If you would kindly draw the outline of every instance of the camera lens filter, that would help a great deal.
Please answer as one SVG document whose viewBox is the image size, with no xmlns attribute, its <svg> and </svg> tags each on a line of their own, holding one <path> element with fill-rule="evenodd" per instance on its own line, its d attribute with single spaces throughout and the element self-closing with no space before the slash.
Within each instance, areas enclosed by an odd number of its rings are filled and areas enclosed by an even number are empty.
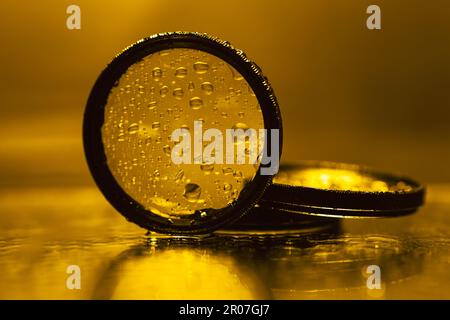
<svg viewBox="0 0 450 320">
<path fill-rule="evenodd" d="M 399 175 L 383 172 L 363 166 L 319 161 L 305 161 L 290 165 L 281 165 L 278 174 L 273 178 L 273 183 L 266 191 L 260 205 L 272 207 L 285 211 L 314 215 L 332 217 L 372 218 L 379 217 L 394 217 L 413 213 L 424 203 L 425 189 L 421 184 L 409 178 Z"/>
<path fill-rule="evenodd" d="M 241 217 L 255 205 L 272 179 L 272 174 L 261 174 L 270 162 L 279 163 L 279 151 L 272 160 L 263 152 L 264 148 L 273 145 L 281 148 L 281 118 L 277 102 L 269 84 L 259 68 L 240 51 L 228 43 L 203 34 L 177 32 L 156 35 L 139 41 L 119 54 L 100 75 L 91 92 L 84 115 L 84 141 L 85 153 L 90 170 L 98 186 L 110 203 L 128 219 L 147 229 L 160 232 L 189 234 L 210 232 Z M 276 141 L 272 142 L 267 130 L 277 132 Z M 232 134 L 241 131 L 242 138 Z"/>
</svg>

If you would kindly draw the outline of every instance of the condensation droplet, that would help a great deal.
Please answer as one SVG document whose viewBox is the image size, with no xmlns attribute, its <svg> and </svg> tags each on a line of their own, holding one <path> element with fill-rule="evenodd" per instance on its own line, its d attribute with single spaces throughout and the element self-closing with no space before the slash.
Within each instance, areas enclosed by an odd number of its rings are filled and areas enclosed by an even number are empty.
<svg viewBox="0 0 450 320">
<path fill-rule="evenodd" d="M 125 135 L 122 131 L 121 134 L 120 132 L 117 138 L 118 141 L 121 142 L 125 141 Z"/>
<path fill-rule="evenodd" d="M 160 122 L 153 122 L 152 125 L 152 129 L 154 130 L 158 130 L 160 127 Z"/>
<path fill-rule="evenodd" d="M 203 105 L 203 100 L 201 98 L 197 97 L 194 97 L 190 99 L 189 103 L 190 107 L 194 110 L 196 110 L 200 109 Z"/>
<path fill-rule="evenodd" d="M 162 76 L 162 72 L 161 68 L 157 67 L 156 67 L 152 70 L 152 74 L 153 78 L 155 81 L 159 81 L 160 80 Z"/>
<path fill-rule="evenodd" d="M 167 86 L 163 86 L 160 90 L 160 95 L 161 97 L 165 97 L 169 91 L 169 88 Z"/>
<path fill-rule="evenodd" d="M 206 62 L 198 61 L 194 63 L 194 69 L 197 74 L 203 74 L 207 72 L 209 68 L 209 66 Z"/>
<path fill-rule="evenodd" d="M 204 174 L 210 174 L 214 169 L 214 164 L 210 163 L 205 163 L 200 165 L 200 169 L 202 170 Z"/>
<path fill-rule="evenodd" d="M 232 67 L 230 65 L 231 74 L 232 72 L 233 79 L 239 81 L 244 79 L 244 77 L 236 70 Z"/>
<path fill-rule="evenodd" d="M 239 122 L 237 123 L 235 123 L 232 128 L 232 129 L 236 130 L 237 129 L 247 130 L 248 128 L 248 127 L 245 123 Z"/>
<path fill-rule="evenodd" d="M 243 173 L 240 171 L 237 170 L 233 172 L 233 176 L 236 178 L 241 178 L 243 177 Z"/>
<path fill-rule="evenodd" d="M 180 169 L 175 176 L 174 181 L 177 183 L 181 182 L 183 180 L 184 176 L 184 171 L 181 169 Z"/>
<path fill-rule="evenodd" d="M 190 202 L 198 202 L 201 194 L 201 188 L 197 184 L 191 183 L 189 183 L 185 185 L 183 196 Z"/>
<path fill-rule="evenodd" d="M 235 200 L 238 196 L 239 195 L 239 191 L 237 189 L 233 189 L 233 191 L 231 193 L 231 200 Z"/>
<path fill-rule="evenodd" d="M 189 82 L 188 86 L 188 90 L 191 91 L 193 91 L 195 88 L 195 86 L 193 82 L 191 82 L 193 81 Z"/>
<path fill-rule="evenodd" d="M 184 92 L 182 88 L 175 88 L 173 92 L 173 95 L 176 99 L 181 100 L 184 94 Z"/>
<path fill-rule="evenodd" d="M 131 134 L 135 134 L 137 133 L 139 129 L 139 125 L 136 123 L 132 123 L 134 124 L 130 124 L 128 128 L 128 133 Z"/>
<path fill-rule="evenodd" d="M 232 185 L 228 183 L 224 183 L 224 184 L 223 188 L 225 192 L 229 192 L 232 188 Z"/>
<path fill-rule="evenodd" d="M 230 167 L 226 167 L 222 168 L 222 171 L 224 175 L 229 175 L 233 174 L 233 169 Z"/>
<path fill-rule="evenodd" d="M 163 148 L 163 150 L 165 154 L 170 156 L 171 154 L 171 147 L 168 145 L 164 145 Z"/>
<path fill-rule="evenodd" d="M 187 69 L 183 67 L 180 67 L 175 70 L 175 76 L 179 78 L 184 78 L 187 74 Z"/>
<path fill-rule="evenodd" d="M 203 82 L 201 85 L 201 89 L 203 90 L 205 94 L 209 95 L 213 93 L 214 89 L 214 86 L 209 82 Z"/>
<path fill-rule="evenodd" d="M 157 104 L 157 103 L 156 101 L 153 101 L 149 102 L 147 106 L 148 106 L 148 109 L 152 110 L 156 108 Z"/>
</svg>

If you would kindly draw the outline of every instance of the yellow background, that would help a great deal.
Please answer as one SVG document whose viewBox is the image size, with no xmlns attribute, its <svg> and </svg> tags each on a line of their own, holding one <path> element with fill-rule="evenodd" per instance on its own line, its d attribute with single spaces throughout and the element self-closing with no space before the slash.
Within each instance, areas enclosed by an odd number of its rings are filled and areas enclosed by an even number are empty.
<svg viewBox="0 0 450 320">
<path fill-rule="evenodd" d="M 409 174 L 426 182 L 449 182 L 450 173 L 446 166 L 450 161 L 450 40 L 450 3 L 446 1 L 334 1 L 328 0 L 278 1 L 173 1 L 169 0 L 133 1 L 20 1 L 2 0 L 0 6 L 1 64 L 0 83 L 1 101 L 0 116 L 0 183 L 5 187 L 16 185 L 53 185 L 92 184 L 84 159 L 81 136 L 82 116 L 88 94 L 99 73 L 120 50 L 139 39 L 160 32 L 179 30 L 205 32 L 231 42 L 261 66 L 274 88 L 282 109 L 285 136 L 283 160 L 310 159 L 340 161 L 365 164 Z M 366 6 L 377 3 L 382 9 L 382 31 L 366 29 Z M 81 6 L 81 30 L 66 30 L 66 8 L 70 3 Z"/>
</svg>

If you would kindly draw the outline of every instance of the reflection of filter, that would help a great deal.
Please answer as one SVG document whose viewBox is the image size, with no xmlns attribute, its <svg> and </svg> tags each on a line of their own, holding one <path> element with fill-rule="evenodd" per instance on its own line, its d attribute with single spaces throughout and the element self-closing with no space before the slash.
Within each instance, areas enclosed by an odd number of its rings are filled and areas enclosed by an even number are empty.
<svg viewBox="0 0 450 320">
<path fill-rule="evenodd" d="M 402 176 L 386 173 L 356 165 L 342 164 L 327 162 L 304 161 L 294 165 L 282 165 L 278 174 L 274 177 L 272 185 L 267 189 L 261 202 L 261 206 L 275 208 L 282 211 L 294 213 L 294 212 L 319 216 L 357 218 L 384 217 L 393 217 L 413 213 L 424 203 L 425 188 L 417 182 Z"/>
<path fill-rule="evenodd" d="M 228 129 L 253 129 L 258 133 L 266 129 L 279 129 L 280 140 L 276 142 L 281 150 L 281 120 L 277 102 L 270 86 L 258 67 L 239 50 L 227 43 L 205 35 L 193 33 L 167 33 L 141 40 L 118 55 L 101 74 L 91 92 L 85 112 L 83 129 L 85 153 L 90 170 L 97 184 L 110 203 L 129 220 L 149 230 L 171 233 L 203 233 L 212 231 L 243 216 L 256 204 L 271 181 L 272 176 L 259 174 L 263 167 L 270 162 L 268 156 L 259 147 L 255 163 L 247 159 L 256 152 L 247 148 L 247 140 L 232 140 L 232 147 L 237 157 L 239 148 L 243 147 L 245 163 L 239 163 L 234 155 L 231 162 L 225 157 L 226 133 Z M 222 161 L 213 161 L 204 155 L 207 145 L 221 138 L 223 150 L 215 148 L 209 155 L 222 153 Z M 266 134 L 260 146 L 271 146 L 271 134 Z M 210 128 L 223 135 L 208 139 L 206 133 Z M 259 134 L 257 141 L 262 141 Z"/>
<path fill-rule="evenodd" d="M 271 290 L 275 299 L 343 299 L 362 299 L 383 297 L 387 293 L 392 298 L 399 293 L 395 291 L 396 286 L 403 281 L 403 287 L 410 285 L 411 288 L 416 288 L 414 276 L 423 273 L 423 263 L 427 250 L 422 248 L 414 241 L 394 237 L 367 235 L 358 236 L 344 235 L 337 238 L 324 238 L 311 241 L 307 247 L 302 240 L 292 240 L 290 245 L 273 247 L 268 249 L 263 261 L 264 268 L 258 268 L 261 272 L 260 276 Z M 373 282 L 368 278 L 372 273 L 367 268 L 374 265 L 381 268 L 381 289 L 371 289 L 366 285 Z M 248 252 L 247 254 L 248 261 L 255 259 Z"/>
</svg>

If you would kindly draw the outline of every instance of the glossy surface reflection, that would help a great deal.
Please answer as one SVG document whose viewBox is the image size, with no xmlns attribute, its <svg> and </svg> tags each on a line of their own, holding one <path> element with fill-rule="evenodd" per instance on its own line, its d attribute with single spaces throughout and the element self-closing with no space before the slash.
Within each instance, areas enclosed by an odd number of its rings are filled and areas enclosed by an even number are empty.
<svg viewBox="0 0 450 320">
<path fill-rule="evenodd" d="M 345 221 L 341 228 L 328 228 L 295 234 L 266 236 L 224 233 L 200 238 L 176 238 L 143 234 L 142 230 L 127 222 L 113 211 L 95 188 L 39 189 L 21 189 L 2 191 L 0 198 L 0 284 L 0 298 L 113 299 L 131 298 L 162 299 L 176 298 L 185 299 L 280 299 L 357 298 L 410 299 L 448 298 L 450 247 L 448 226 L 450 210 L 449 186 L 431 186 L 428 205 L 416 215 L 404 218 L 373 221 Z M 366 267 L 373 264 L 379 265 L 382 271 L 382 290 L 368 290 L 366 286 Z M 81 290 L 67 290 L 66 285 L 66 267 L 74 264 L 79 265 L 82 273 Z"/>
</svg>

